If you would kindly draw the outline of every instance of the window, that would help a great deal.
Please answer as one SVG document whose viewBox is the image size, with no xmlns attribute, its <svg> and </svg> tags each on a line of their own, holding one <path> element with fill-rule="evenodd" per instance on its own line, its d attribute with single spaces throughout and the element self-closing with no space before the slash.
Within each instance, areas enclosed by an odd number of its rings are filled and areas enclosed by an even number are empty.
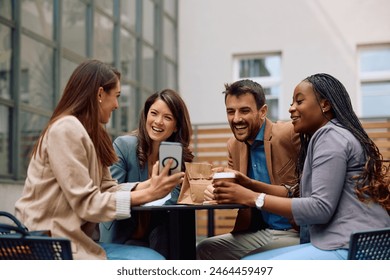
<svg viewBox="0 0 390 280">
<path fill-rule="evenodd" d="M 273 120 L 279 119 L 279 102 L 281 87 L 281 54 L 260 54 L 262 55 L 248 56 L 237 56 L 234 60 L 234 80 L 250 79 L 260 84 L 264 89 L 266 96 L 266 103 L 268 106 L 268 117 Z"/>
<path fill-rule="evenodd" d="M 382 117 L 389 116 L 390 92 L 390 45 L 363 47 L 359 48 L 360 84 L 360 113 L 361 117 Z"/>
</svg>

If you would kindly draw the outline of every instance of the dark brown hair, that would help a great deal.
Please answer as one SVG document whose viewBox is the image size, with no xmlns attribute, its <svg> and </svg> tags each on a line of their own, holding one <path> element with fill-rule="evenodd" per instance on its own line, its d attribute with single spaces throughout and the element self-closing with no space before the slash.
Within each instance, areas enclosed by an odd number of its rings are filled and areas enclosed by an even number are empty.
<svg viewBox="0 0 390 280">
<path fill-rule="evenodd" d="M 255 100 L 257 109 L 259 110 L 265 103 L 266 101 L 264 90 L 262 86 L 256 82 L 253 81 L 248 79 L 243 79 L 245 80 L 240 80 L 235 82 L 231 84 L 225 84 L 225 91 L 223 92 L 225 95 L 225 102 L 228 95 L 232 95 L 238 97 L 244 94 L 248 93 L 252 94 Z"/>
<path fill-rule="evenodd" d="M 47 125 L 41 134 L 31 154 L 35 157 L 37 152 L 40 153 L 41 151 L 42 140 L 50 125 L 60 118 L 67 115 L 72 115 L 78 118 L 85 128 L 89 135 L 95 147 L 98 158 L 103 166 L 107 167 L 117 161 L 117 156 L 113 148 L 111 139 L 104 127 L 99 121 L 99 108 L 97 94 L 101 86 L 106 93 L 116 87 L 121 75 L 118 71 L 111 66 L 97 60 L 87 60 L 80 64 L 71 75 L 65 87 L 63 94 L 50 119 Z"/>
<path fill-rule="evenodd" d="M 172 134 L 166 141 L 171 142 L 178 142 L 182 144 L 183 148 L 183 171 L 184 169 L 184 162 L 192 162 L 194 157 L 191 150 L 189 149 L 192 133 L 192 128 L 188 111 L 185 103 L 178 93 L 171 89 L 165 89 L 155 93 L 146 100 L 143 108 L 140 114 L 138 129 L 130 134 L 136 135 L 138 139 L 137 155 L 141 166 L 144 167 L 147 161 L 147 157 L 150 155 L 152 146 L 152 140 L 149 136 L 146 129 L 146 120 L 150 107 L 159 99 L 165 102 L 172 113 L 176 121 L 176 127 L 177 131 Z"/>
</svg>

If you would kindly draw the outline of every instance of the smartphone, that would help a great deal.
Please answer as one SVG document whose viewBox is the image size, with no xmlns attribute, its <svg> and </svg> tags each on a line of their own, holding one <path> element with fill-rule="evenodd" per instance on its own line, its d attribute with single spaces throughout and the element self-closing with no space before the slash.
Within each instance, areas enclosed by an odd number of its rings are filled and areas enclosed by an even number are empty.
<svg viewBox="0 0 390 280">
<path fill-rule="evenodd" d="M 171 166 L 169 172 L 170 175 L 176 173 L 181 172 L 182 162 L 182 144 L 177 142 L 168 142 L 164 141 L 160 143 L 159 152 L 159 172 L 163 171 L 162 170 L 168 162 L 169 159 L 173 159 L 172 165 Z"/>
</svg>

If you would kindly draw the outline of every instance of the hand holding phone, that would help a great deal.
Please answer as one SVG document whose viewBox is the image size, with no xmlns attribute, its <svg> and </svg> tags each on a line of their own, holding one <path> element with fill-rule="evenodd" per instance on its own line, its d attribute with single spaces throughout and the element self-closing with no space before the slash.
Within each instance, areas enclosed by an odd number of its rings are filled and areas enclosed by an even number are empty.
<svg viewBox="0 0 390 280">
<path fill-rule="evenodd" d="M 160 143 L 159 152 L 159 173 L 161 173 L 161 171 L 165 166 L 168 162 L 170 158 L 173 160 L 169 171 L 169 175 L 181 172 L 182 162 L 182 144 L 177 142 L 166 142 L 164 141 Z"/>
</svg>

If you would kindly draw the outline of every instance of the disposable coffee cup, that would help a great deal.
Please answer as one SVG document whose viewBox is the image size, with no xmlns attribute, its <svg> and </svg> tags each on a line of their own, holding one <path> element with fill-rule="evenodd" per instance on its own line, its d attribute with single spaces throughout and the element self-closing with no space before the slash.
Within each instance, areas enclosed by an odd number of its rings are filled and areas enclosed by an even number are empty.
<svg viewBox="0 0 390 280">
<path fill-rule="evenodd" d="M 220 180 L 230 182 L 236 182 L 235 172 L 218 172 L 213 175 L 213 181 L 218 181 Z"/>
<path fill-rule="evenodd" d="M 218 172 L 213 175 L 213 182 L 221 181 L 232 182 L 236 182 L 235 172 Z M 218 203 L 214 200 L 210 200 L 208 201 L 204 201 L 203 204 L 216 204 Z"/>
</svg>

